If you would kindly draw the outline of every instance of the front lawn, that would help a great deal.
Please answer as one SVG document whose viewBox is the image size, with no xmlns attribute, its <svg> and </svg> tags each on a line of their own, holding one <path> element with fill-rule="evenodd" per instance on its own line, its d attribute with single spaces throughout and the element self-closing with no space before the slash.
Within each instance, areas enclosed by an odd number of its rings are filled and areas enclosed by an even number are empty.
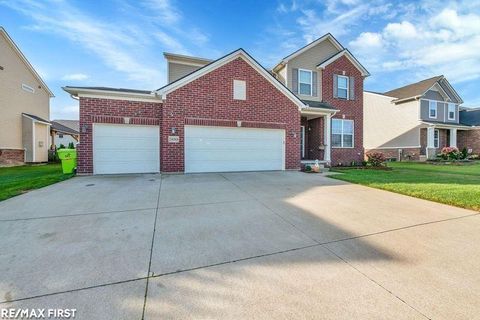
<svg viewBox="0 0 480 320">
<path fill-rule="evenodd" d="M 458 166 L 452 165 L 435 165 L 423 163 L 399 162 L 392 162 L 387 165 L 394 169 L 390 171 L 374 170 L 342 169 L 333 168 L 332 171 L 343 173 L 329 176 L 337 179 L 395 192 L 424 199 L 475 210 L 480 211 L 480 163 L 469 165 Z"/>
<path fill-rule="evenodd" d="M 28 165 L 13 167 L 0 168 L 0 201 L 4 200 L 23 193 L 29 190 L 37 189 L 49 185 L 71 178 L 74 174 L 62 174 L 61 164 L 49 164 L 45 165 Z"/>
</svg>

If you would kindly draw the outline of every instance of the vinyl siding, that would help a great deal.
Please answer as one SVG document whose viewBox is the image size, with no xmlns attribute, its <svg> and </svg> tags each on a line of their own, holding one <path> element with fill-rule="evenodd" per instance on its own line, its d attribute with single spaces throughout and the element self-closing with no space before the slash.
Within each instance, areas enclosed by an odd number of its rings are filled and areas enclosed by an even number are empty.
<svg viewBox="0 0 480 320">
<path fill-rule="evenodd" d="M 448 103 L 444 102 L 437 101 L 437 118 L 429 118 L 429 100 L 420 99 L 420 119 L 427 121 L 435 121 L 449 123 L 459 123 L 459 105 L 455 104 L 455 120 L 449 120 L 447 112 L 448 112 Z"/>
<path fill-rule="evenodd" d="M 197 70 L 202 67 L 182 64 L 169 62 L 168 65 L 168 82 L 170 83 L 191 73 Z"/>
<path fill-rule="evenodd" d="M 286 69 L 287 84 L 288 88 L 293 91 L 292 84 L 292 69 L 304 69 L 313 71 L 317 73 L 317 80 L 322 78 L 321 70 L 317 70 L 316 66 L 323 61 L 340 51 L 336 48 L 329 40 L 321 42 L 314 47 L 306 51 L 294 58 L 288 61 Z M 322 94 L 321 81 L 317 81 L 317 96 L 309 96 L 297 94 L 302 99 L 317 101 L 322 101 Z"/>
<path fill-rule="evenodd" d="M 420 144 L 420 130 L 418 101 L 412 101 L 400 104 L 391 103 L 394 98 L 384 96 L 367 92 L 364 92 L 363 96 L 364 102 L 364 149 L 397 148 L 418 147 Z"/>
<path fill-rule="evenodd" d="M 47 120 L 49 119 L 49 94 L 41 86 L 41 85 L 4 37 L 0 33 L 0 65 L 5 69 L 0 71 L 0 148 L 24 149 L 24 144 L 22 134 L 22 112 L 35 115 Z M 27 92 L 22 89 L 22 83 L 34 88 L 34 93 Z"/>
</svg>

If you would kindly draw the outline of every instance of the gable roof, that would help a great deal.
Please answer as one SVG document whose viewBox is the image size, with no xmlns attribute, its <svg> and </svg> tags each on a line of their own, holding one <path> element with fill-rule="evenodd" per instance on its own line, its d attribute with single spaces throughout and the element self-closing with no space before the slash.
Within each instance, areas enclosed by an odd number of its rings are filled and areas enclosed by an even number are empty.
<svg viewBox="0 0 480 320">
<path fill-rule="evenodd" d="M 366 77 L 370 76 L 370 74 L 367 70 L 351 53 L 348 49 L 343 49 L 343 50 L 328 58 L 322 62 L 317 65 L 317 68 L 323 69 L 327 66 L 341 57 L 344 56 L 352 62 L 361 72 L 362 76 Z"/>
<path fill-rule="evenodd" d="M 251 56 L 243 49 L 240 48 L 236 50 L 216 60 L 215 60 L 201 68 L 160 88 L 155 91 L 157 95 L 161 96 L 162 100 L 166 99 L 167 94 L 210 72 L 238 58 L 240 58 L 244 60 L 258 72 L 267 80 L 300 108 L 305 107 L 305 104 L 292 92 L 283 84 L 278 80 L 266 69 L 262 66 Z"/>
<path fill-rule="evenodd" d="M 73 134 L 79 134 L 79 120 L 53 120 L 51 121 L 52 125 L 52 129 L 63 132 Z"/>
<path fill-rule="evenodd" d="M 448 81 L 443 75 L 439 75 L 434 77 L 422 80 L 418 82 L 385 92 L 384 95 L 392 96 L 398 99 L 394 102 L 406 101 L 418 98 L 425 94 L 426 92 L 436 84 L 440 87 L 441 91 L 448 95 L 445 91 L 443 86 L 447 87 L 449 91 L 453 94 L 460 104 L 464 102 L 463 101 L 455 90 Z"/>
<path fill-rule="evenodd" d="M 344 50 L 344 48 L 336 39 L 331 33 L 328 33 L 313 41 L 308 44 L 282 59 L 282 62 L 285 63 L 306 51 L 320 43 L 326 40 L 329 40 L 339 51 Z"/>
<path fill-rule="evenodd" d="M 470 126 L 480 126 L 480 109 L 476 109 L 470 110 L 466 109 L 459 112 L 459 122 L 462 124 Z"/>
<path fill-rule="evenodd" d="M 416 97 L 422 95 L 444 76 L 436 76 L 431 78 L 427 79 L 398 88 L 386 92 L 383 94 L 397 98 L 399 100 Z"/>
<path fill-rule="evenodd" d="M 0 26 L 0 34 L 2 34 L 7 41 L 20 58 L 25 65 L 41 85 L 44 90 L 48 93 L 50 97 L 54 97 L 54 95 L 43 80 L 30 63 L 20 49 L 9 35 L 4 28 Z"/>
</svg>

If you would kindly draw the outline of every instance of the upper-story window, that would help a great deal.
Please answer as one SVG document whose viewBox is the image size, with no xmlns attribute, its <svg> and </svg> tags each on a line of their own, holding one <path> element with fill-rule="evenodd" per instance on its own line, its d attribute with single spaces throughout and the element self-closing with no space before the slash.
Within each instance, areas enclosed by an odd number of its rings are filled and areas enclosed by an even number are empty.
<svg viewBox="0 0 480 320">
<path fill-rule="evenodd" d="M 429 101 L 429 117 L 432 118 L 437 118 L 437 102 L 435 101 Z"/>
<path fill-rule="evenodd" d="M 337 94 L 338 98 L 347 99 L 349 99 L 348 94 L 349 96 L 349 77 L 345 76 L 338 75 L 337 78 Z"/>
<path fill-rule="evenodd" d="M 451 103 L 448 103 L 448 119 L 451 120 L 455 120 L 455 116 L 456 112 L 455 108 L 455 104 Z"/>
<path fill-rule="evenodd" d="M 298 85 L 298 90 L 299 94 L 312 96 L 312 81 L 313 83 L 312 76 L 312 71 L 308 70 L 299 69 L 298 72 L 298 80 L 299 78 Z"/>
</svg>

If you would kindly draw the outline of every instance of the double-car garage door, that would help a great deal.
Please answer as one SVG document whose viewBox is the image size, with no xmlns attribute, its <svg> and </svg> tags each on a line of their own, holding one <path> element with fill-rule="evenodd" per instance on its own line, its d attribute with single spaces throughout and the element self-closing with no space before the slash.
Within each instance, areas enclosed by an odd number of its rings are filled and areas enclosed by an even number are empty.
<svg viewBox="0 0 480 320">
<path fill-rule="evenodd" d="M 268 170 L 283 170 L 285 166 L 285 130 L 276 129 L 240 128 L 223 127 L 185 126 L 185 173 L 204 172 L 222 172 Z M 150 172 L 160 172 L 160 147 L 159 126 L 95 124 L 93 132 L 93 161 L 95 174 L 145 173 Z"/>
</svg>

